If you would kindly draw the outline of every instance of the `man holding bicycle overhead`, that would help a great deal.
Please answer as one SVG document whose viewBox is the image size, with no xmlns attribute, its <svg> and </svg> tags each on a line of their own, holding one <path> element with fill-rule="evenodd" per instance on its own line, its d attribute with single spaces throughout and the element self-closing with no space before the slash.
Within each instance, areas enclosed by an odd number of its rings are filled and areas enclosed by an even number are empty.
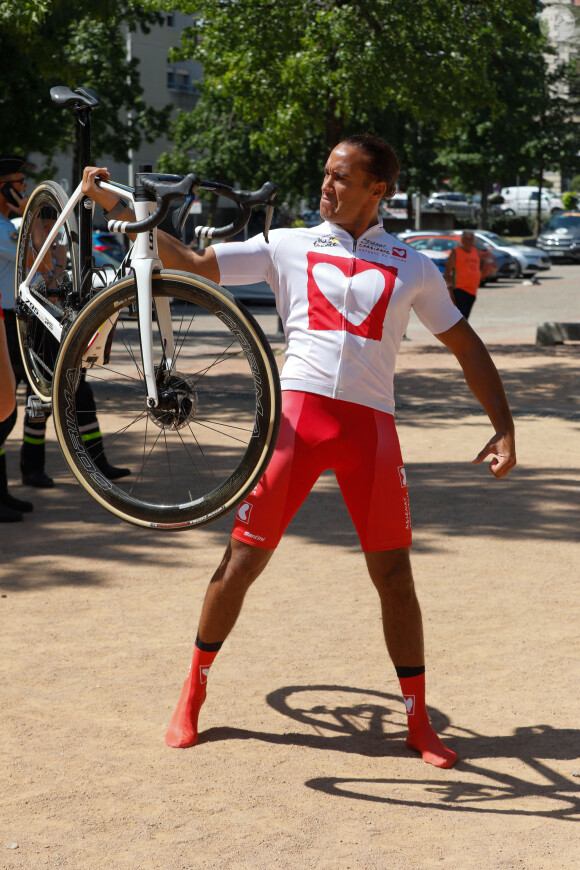
<svg viewBox="0 0 580 870">
<path fill-rule="evenodd" d="M 407 745 L 437 767 L 452 767 L 458 756 L 444 745 L 431 726 L 425 707 L 425 666 L 422 619 L 410 565 L 411 526 L 406 478 L 394 422 L 393 378 L 396 356 L 412 307 L 421 320 L 458 359 L 469 387 L 489 416 L 495 433 L 473 461 L 478 464 L 491 455 L 490 471 L 502 479 L 515 464 L 514 426 L 500 377 L 484 345 L 452 303 L 440 273 L 430 261 L 387 234 L 378 218 L 379 201 L 394 194 L 399 167 L 391 146 L 377 137 L 364 135 L 347 138 L 330 153 L 325 169 L 320 207 L 323 222 L 319 227 L 272 230 L 269 243 L 261 236 L 195 253 L 170 236 L 159 233 L 159 253 L 165 268 L 194 272 L 227 286 L 268 280 L 274 292 L 288 345 L 282 374 L 283 414 L 276 450 L 263 478 L 238 509 L 231 540 L 205 595 L 191 667 L 165 739 L 170 747 L 187 747 L 197 743 L 197 716 L 205 698 L 208 673 L 214 659 L 238 618 L 246 592 L 268 563 L 284 531 L 322 471 L 333 468 L 360 540 L 369 573 L 380 599 L 386 645 L 400 681 L 408 717 Z M 110 194 L 95 185 L 96 177 L 108 178 L 108 170 L 89 166 L 84 173 L 84 192 L 123 220 L 130 217 Z"/>
</svg>

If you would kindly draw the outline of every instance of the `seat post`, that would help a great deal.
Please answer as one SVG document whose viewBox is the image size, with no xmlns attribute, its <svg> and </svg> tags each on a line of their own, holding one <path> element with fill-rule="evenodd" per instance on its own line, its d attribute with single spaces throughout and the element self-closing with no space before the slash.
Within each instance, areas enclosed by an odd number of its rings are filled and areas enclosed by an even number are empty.
<svg viewBox="0 0 580 870">
<path fill-rule="evenodd" d="M 93 203 L 89 197 L 83 197 L 79 204 L 78 225 L 79 223 L 80 275 L 81 294 L 84 294 L 86 279 L 90 274 L 93 265 L 92 248 L 92 230 L 93 226 L 92 215 Z M 77 185 L 81 181 L 84 167 L 91 164 L 91 108 L 83 106 L 76 110 L 77 121 L 79 132 L 80 160 L 79 173 L 80 177 L 76 181 Z"/>
</svg>

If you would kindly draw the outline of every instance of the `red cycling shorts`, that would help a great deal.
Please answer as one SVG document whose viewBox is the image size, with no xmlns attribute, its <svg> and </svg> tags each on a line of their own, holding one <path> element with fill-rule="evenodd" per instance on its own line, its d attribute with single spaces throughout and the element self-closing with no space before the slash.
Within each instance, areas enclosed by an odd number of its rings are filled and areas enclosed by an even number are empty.
<svg viewBox="0 0 580 870">
<path fill-rule="evenodd" d="M 288 525 L 323 471 L 334 470 L 344 500 L 359 537 L 363 551 L 368 552 L 408 547 L 411 543 L 411 524 L 406 477 L 393 415 L 364 406 L 305 392 L 283 391 L 281 427 L 275 451 L 265 473 L 256 487 L 239 507 L 232 534 L 235 539 L 264 549 L 275 549 Z"/>
</svg>

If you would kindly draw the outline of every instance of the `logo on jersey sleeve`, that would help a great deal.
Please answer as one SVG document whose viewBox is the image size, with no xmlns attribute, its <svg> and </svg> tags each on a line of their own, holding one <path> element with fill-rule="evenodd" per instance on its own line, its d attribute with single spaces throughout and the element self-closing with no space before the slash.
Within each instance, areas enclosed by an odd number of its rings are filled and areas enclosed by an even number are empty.
<svg viewBox="0 0 580 870">
<path fill-rule="evenodd" d="M 405 248 L 393 247 L 392 250 L 392 256 L 402 258 L 406 258 L 407 254 L 407 252 Z"/>
<path fill-rule="evenodd" d="M 329 254 L 309 251 L 307 255 L 307 285 L 309 308 L 309 328 L 315 330 L 339 330 L 368 339 L 380 341 L 382 337 L 384 320 L 398 272 L 397 268 L 370 261 L 359 260 L 349 257 L 339 257 Z M 345 300 L 344 290 L 346 281 L 350 281 L 349 310 L 343 311 Z"/>
</svg>

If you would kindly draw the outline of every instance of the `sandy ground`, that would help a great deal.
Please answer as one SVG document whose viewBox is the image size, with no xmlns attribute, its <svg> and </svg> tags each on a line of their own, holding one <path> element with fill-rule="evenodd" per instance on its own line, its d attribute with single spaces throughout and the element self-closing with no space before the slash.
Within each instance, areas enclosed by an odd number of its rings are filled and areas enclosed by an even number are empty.
<svg viewBox="0 0 580 870">
<path fill-rule="evenodd" d="M 333 477 L 324 476 L 293 523 L 264 577 L 252 588 L 240 621 L 213 666 L 198 747 L 183 751 L 167 749 L 162 739 L 188 668 L 203 592 L 227 540 L 230 518 L 200 530 L 164 536 L 122 524 L 91 501 L 64 466 L 50 424 L 48 466 L 58 487 L 39 493 L 14 484 L 13 494 L 34 499 L 35 511 L 20 524 L 0 527 L 2 554 L 1 594 L 0 869 L 73 868 L 77 870 L 228 870 L 252 868 L 388 870 L 501 868 L 570 870 L 578 866 L 580 791 L 578 671 L 579 445 L 580 394 L 577 347 L 535 348 L 531 329 L 539 317 L 521 306 L 547 303 L 537 287 L 502 287 L 482 291 L 473 316 L 502 373 L 516 417 L 520 464 L 502 483 L 469 463 L 489 437 L 489 427 L 463 383 L 454 360 L 413 321 L 400 356 L 398 426 L 408 473 L 415 535 L 413 564 L 426 627 L 429 707 L 433 723 L 461 758 L 454 770 L 437 770 L 404 747 L 404 710 L 394 672 L 383 647 L 378 604 Z M 577 303 L 579 266 L 561 276 L 553 270 L 551 289 L 564 294 L 569 313 Z M 15 470 L 19 432 L 14 432 L 6 453 Z M 274 316 L 262 315 L 275 344 Z M 510 299 L 519 301 L 518 316 L 510 319 Z"/>
</svg>

